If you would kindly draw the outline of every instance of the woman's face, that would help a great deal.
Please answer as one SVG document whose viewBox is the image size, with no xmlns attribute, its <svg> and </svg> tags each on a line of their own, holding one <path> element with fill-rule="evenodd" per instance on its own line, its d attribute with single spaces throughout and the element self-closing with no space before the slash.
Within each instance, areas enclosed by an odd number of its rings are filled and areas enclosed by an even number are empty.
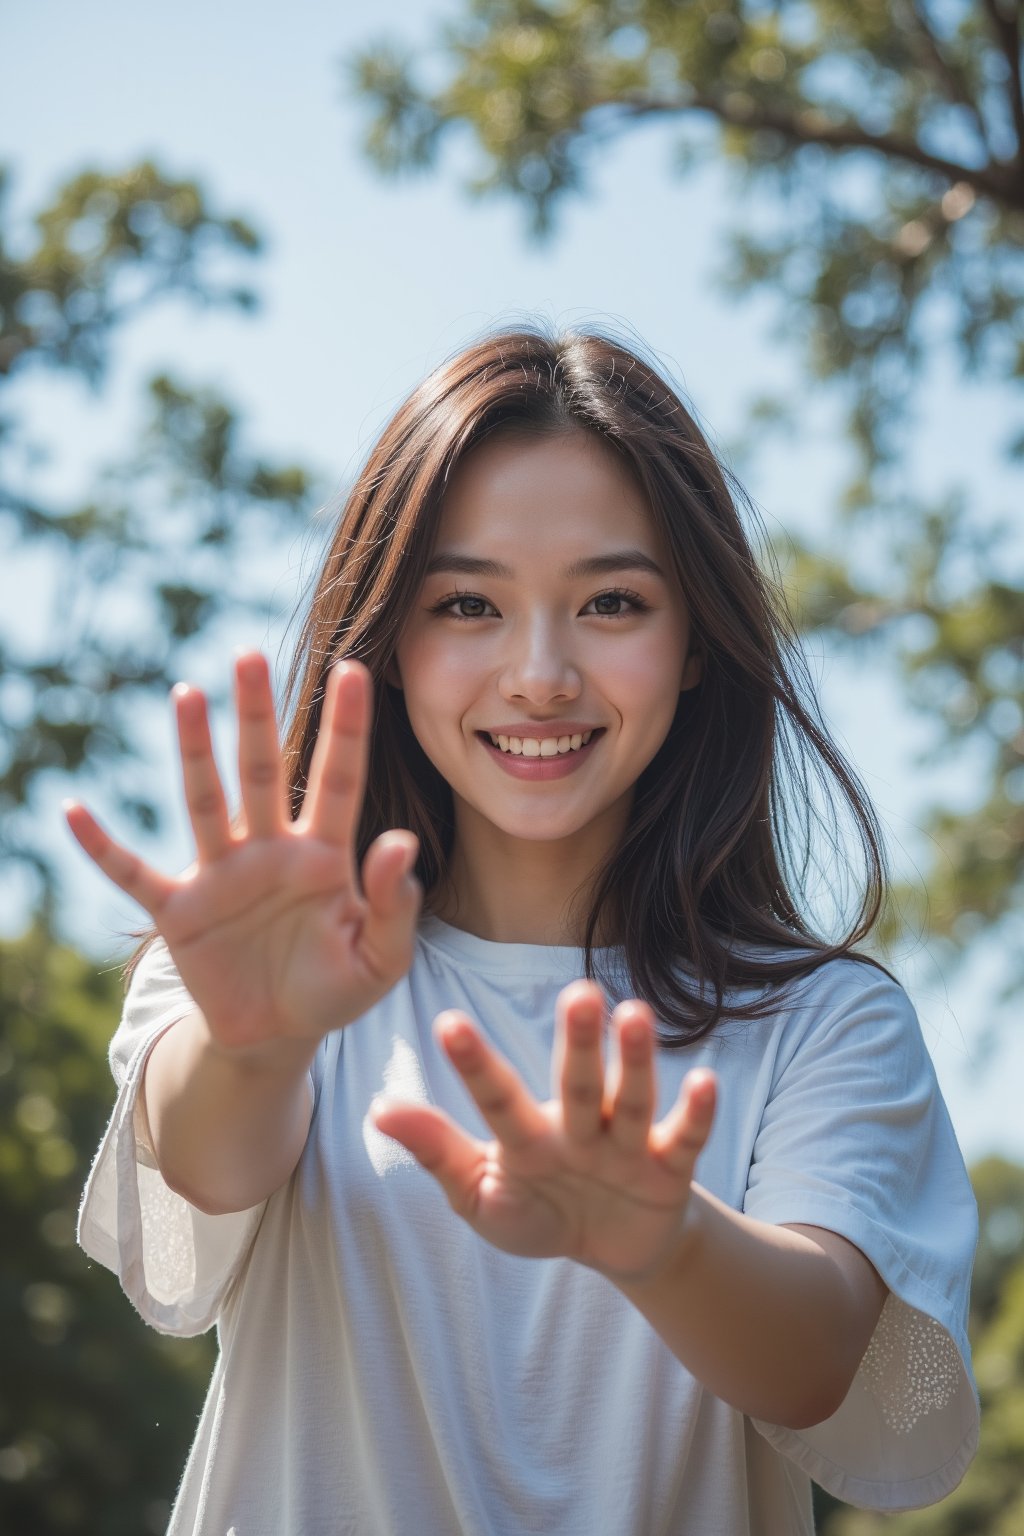
<svg viewBox="0 0 1024 1536">
<path fill-rule="evenodd" d="M 453 790 L 457 830 L 476 814 L 512 837 L 531 840 L 563 839 L 588 829 L 617 837 L 627 822 L 635 782 L 667 736 L 681 692 L 700 681 L 700 660 L 690 657 L 688 614 L 642 492 L 616 454 L 592 434 L 579 431 L 556 437 L 496 437 L 475 448 L 458 466 L 446 491 L 436 546 L 417 602 L 404 628 L 388 678 L 402 687 L 410 724 L 422 748 Z"/>
</svg>

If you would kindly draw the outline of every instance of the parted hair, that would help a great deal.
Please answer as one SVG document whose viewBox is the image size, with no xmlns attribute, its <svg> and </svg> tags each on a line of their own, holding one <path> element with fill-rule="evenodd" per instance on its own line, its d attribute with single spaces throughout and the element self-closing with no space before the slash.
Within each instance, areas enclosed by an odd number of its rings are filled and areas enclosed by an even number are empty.
<svg viewBox="0 0 1024 1536">
<path fill-rule="evenodd" d="M 385 676 L 434 547 L 447 482 L 463 456 L 495 432 L 530 437 L 587 431 L 619 455 L 643 492 L 685 601 L 702 669 L 699 685 L 682 694 L 666 739 L 638 780 L 623 836 L 589 880 L 579 930 L 587 977 L 602 980 L 597 934 L 616 935 L 635 995 L 652 1005 L 661 1046 L 682 1046 L 709 1033 L 722 1018 L 755 1020 L 779 1005 L 779 990 L 839 955 L 886 968 L 854 947 L 868 936 L 882 909 L 887 879 L 881 830 L 865 790 L 827 733 L 779 579 L 763 569 L 740 515 L 757 525 L 756 509 L 657 366 L 633 344 L 593 331 L 548 332 L 523 326 L 485 336 L 436 368 L 399 408 L 375 443 L 339 510 L 327 553 L 304 613 L 286 684 L 284 759 L 293 817 L 302 806 L 331 665 L 344 656 L 361 660 L 374 680 L 374 699 L 366 793 L 356 842 L 359 863 L 377 835 L 393 827 L 410 828 L 420 840 L 416 869 L 427 903 L 446 885 L 455 829 L 451 789 L 417 743 L 401 693 Z M 843 932 L 830 938 L 814 930 L 807 887 L 808 873 L 822 870 L 814 839 L 825 836 L 831 879 L 852 879 L 859 901 Z M 859 845 L 859 869 L 844 851 L 840 822 L 843 811 Z"/>
<path fill-rule="evenodd" d="M 606 982 L 597 934 L 616 934 L 632 991 L 655 1009 L 661 1046 L 686 1046 L 725 1020 L 757 1020 L 777 1008 L 781 989 L 843 954 L 891 973 L 857 945 L 869 935 L 886 900 L 887 878 L 880 824 L 860 781 L 828 734 L 780 582 L 759 565 L 739 511 L 758 524 L 754 506 L 660 371 L 634 344 L 593 330 L 553 333 L 522 326 L 488 335 L 434 369 L 391 418 L 337 511 L 335 530 L 303 617 L 286 684 L 284 758 L 292 817 L 298 816 L 306 790 L 330 668 L 343 656 L 361 660 L 373 678 L 373 719 L 365 796 L 356 851 L 359 862 L 378 834 L 400 825 L 419 836 L 418 876 L 427 908 L 446 885 L 455 829 L 450 790 L 410 730 L 403 692 L 385 677 L 433 549 L 448 480 L 461 459 L 494 433 L 532 438 L 588 431 L 621 457 L 645 496 L 688 610 L 691 646 L 704 660 L 699 684 L 682 694 L 666 740 L 638 779 L 628 822 L 618 844 L 588 881 L 577 917 L 587 976 Z M 820 868 L 814 836 L 830 849 L 832 883 L 854 882 L 858 907 L 832 939 L 816 931 L 809 912 L 808 873 Z M 840 839 L 843 808 L 864 862 L 858 873 Z M 125 968 L 128 979 L 156 932 L 151 928 Z"/>
</svg>

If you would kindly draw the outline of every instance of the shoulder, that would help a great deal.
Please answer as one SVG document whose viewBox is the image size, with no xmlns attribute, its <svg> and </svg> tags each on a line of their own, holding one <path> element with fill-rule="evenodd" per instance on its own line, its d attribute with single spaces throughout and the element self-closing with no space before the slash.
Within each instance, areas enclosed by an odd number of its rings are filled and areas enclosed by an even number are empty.
<svg viewBox="0 0 1024 1536">
<path fill-rule="evenodd" d="M 781 1043 L 787 1041 L 793 1046 L 824 1036 L 838 1036 L 850 1031 L 864 1039 L 890 1033 L 919 1035 L 917 1012 L 903 984 L 889 970 L 858 953 L 821 959 L 817 951 L 744 946 L 744 954 L 763 963 L 765 979 L 756 985 L 748 984 L 731 992 L 731 999 L 745 1004 L 755 1001 L 765 1011 L 761 1026 L 747 1025 L 763 1038 L 766 1030 Z M 796 976 L 781 975 L 772 980 L 772 969 L 789 970 L 794 959 L 805 962 L 805 968 Z"/>
<path fill-rule="evenodd" d="M 887 971 L 861 957 L 841 956 L 827 961 L 782 988 L 776 1019 L 779 1065 L 783 1072 L 798 1061 L 811 1066 L 819 1059 L 847 1072 L 888 1075 L 893 1081 L 932 1080 L 933 1070 L 916 1009 L 904 985 Z"/>
<path fill-rule="evenodd" d="M 806 1001 L 817 1005 L 830 1004 L 838 1006 L 854 1003 L 861 1004 L 873 1002 L 890 1006 L 909 1006 L 909 997 L 902 983 L 887 969 L 865 957 L 857 955 L 843 955 L 815 964 L 813 954 L 807 953 L 808 970 L 788 985 L 789 1000 L 794 1006 Z"/>
<path fill-rule="evenodd" d="M 180 977 L 165 940 L 158 934 L 153 934 L 143 945 L 133 958 L 127 988 L 127 995 L 136 994 L 145 989 L 181 985 Z"/>
<path fill-rule="evenodd" d="M 887 968 L 864 955 L 856 953 L 821 958 L 821 951 L 809 947 L 789 948 L 744 943 L 733 946 L 737 960 L 757 962 L 758 982 L 745 981 L 727 989 L 731 998 L 740 1001 L 771 999 L 781 1016 L 796 1016 L 809 1011 L 820 1014 L 821 1009 L 873 1002 L 881 1005 L 907 1008 L 911 1006 L 904 986 Z M 788 974 L 797 967 L 798 975 Z"/>
<path fill-rule="evenodd" d="M 130 1062 L 143 1044 L 194 1007 L 164 940 L 158 936 L 150 942 L 139 956 L 130 976 L 119 1024 L 110 1045 L 110 1061 L 116 1077 L 127 1069 Z"/>
</svg>

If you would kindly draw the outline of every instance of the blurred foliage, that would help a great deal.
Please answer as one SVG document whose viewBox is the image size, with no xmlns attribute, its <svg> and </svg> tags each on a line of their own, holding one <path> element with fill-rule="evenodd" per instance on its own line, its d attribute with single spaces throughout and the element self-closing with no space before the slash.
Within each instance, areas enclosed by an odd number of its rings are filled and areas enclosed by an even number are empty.
<svg viewBox="0 0 1024 1536">
<path fill-rule="evenodd" d="M 0 944 L 0 1307 L 3 1370 L 0 1374 L 0 1529 L 8 1536 L 138 1536 L 163 1532 L 192 1438 L 214 1355 L 214 1338 L 168 1339 L 143 1324 L 108 1271 L 89 1262 L 75 1242 L 76 1220 L 82 1188 L 112 1106 L 114 1092 L 105 1052 L 124 996 L 117 968 L 98 971 L 96 965 L 51 939 L 39 924 L 18 941 Z"/>
<path fill-rule="evenodd" d="M 883 648 L 904 681 L 907 703 L 933 727 L 920 766 L 957 760 L 966 764 L 977 794 L 969 808 L 923 807 L 920 882 L 898 886 L 878 938 L 888 948 L 908 933 L 930 938 L 954 962 L 979 932 L 1006 925 L 1007 995 L 1024 985 L 1024 602 L 1019 521 L 996 517 L 980 503 L 987 479 L 973 443 L 962 445 L 968 484 L 928 504 L 903 463 L 922 376 L 942 357 L 953 357 L 963 377 L 1001 386 L 1017 424 L 1006 440 L 1008 475 L 1024 456 L 1024 304 L 1024 92 L 1018 0 L 574 0 L 464 0 L 453 20 L 437 22 L 416 49 L 384 41 L 346 62 L 349 87 L 369 112 L 366 152 L 385 175 L 435 168 L 450 137 L 477 157 L 471 192 L 517 198 L 537 236 L 550 236 L 563 203 L 586 189 L 588 173 L 610 141 L 640 123 L 663 122 L 676 142 L 679 176 L 713 160 L 733 177 L 737 218 L 715 277 L 730 295 L 765 292 L 775 299 L 780 344 L 800 347 L 810 384 L 829 384 L 846 412 L 855 465 L 837 519 L 822 515 L 822 540 L 775 550 L 800 627 L 865 662 Z M 768 395 L 751 406 L 747 446 L 780 431 L 796 438 L 800 401 Z M 678 200 L 680 242 L 703 214 L 690 194 Z M 645 243 L 642 224 L 634 230 L 638 259 Z"/>
<path fill-rule="evenodd" d="M 272 461 L 247 448 L 239 415 L 216 393 L 158 373 L 144 387 L 148 418 L 131 453 L 100 471 L 95 488 L 81 499 L 54 505 L 29 489 L 48 450 L 27 439 L 14 407 L 19 383 L 44 369 L 48 378 L 75 378 L 99 394 L 118 327 L 171 299 L 254 314 L 258 304 L 253 290 L 215 277 L 230 261 L 258 256 L 262 241 L 244 220 L 214 214 L 196 183 L 171 180 L 147 161 L 114 175 L 87 170 L 68 181 L 34 220 L 34 237 L 16 255 L 5 215 L 7 173 L 0 167 L 0 556 L 10 595 L 0 607 L 0 865 L 33 868 L 43 911 L 51 909 L 55 883 L 53 861 L 39 836 L 34 793 L 44 776 L 99 770 L 119 810 L 144 829 L 158 825 L 158 809 L 139 786 L 139 701 L 166 693 L 179 676 L 179 659 L 190 642 L 228 613 L 268 611 L 268 578 L 259 576 L 258 557 L 280 548 L 282 530 L 305 527 L 317 493 L 308 469 Z M 270 565 L 270 586 L 280 569 L 279 555 Z M 23 603 L 26 583 L 34 596 L 29 611 Z"/>
</svg>

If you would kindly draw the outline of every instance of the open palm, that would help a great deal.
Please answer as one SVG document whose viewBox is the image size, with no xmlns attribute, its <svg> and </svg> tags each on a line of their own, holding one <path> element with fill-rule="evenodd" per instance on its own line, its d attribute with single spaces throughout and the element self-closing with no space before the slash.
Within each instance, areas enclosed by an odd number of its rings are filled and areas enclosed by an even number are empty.
<svg viewBox="0 0 1024 1536">
<path fill-rule="evenodd" d="M 359 884 L 355 862 L 355 841 L 365 784 L 372 684 L 367 669 L 355 661 L 340 662 L 331 670 L 303 808 L 297 820 L 290 820 L 268 668 L 262 654 L 250 653 L 236 660 L 241 816 L 233 826 L 214 759 L 205 698 L 199 690 L 182 685 L 174 690 L 185 797 L 196 844 L 196 862 L 178 878 L 163 876 L 109 837 L 86 808 L 74 802 L 65 807 L 68 823 L 81 846 L 107 876 L 148 911 L 213 1036 L 224 1047 L 246 1047 L 281 1038 L 316 1039 L 360 1016 L 394 985 L 411 963 L 420 890 L 408 872 L 416 853 L 416 838 L 409 831 L 384 832 L 367 851 Z"/>
<path fill-rule="evenodd" d="M 535 1100 L 512 1067 L 490 1047 L 465 1014 L 451 1009 L 434 1020 L 437 1034 L 496 1139 L 486 1144 L 468 1135 L 435 1107 L 377 1099 L 371 1114 L 378 1129 L 402 1143 L 439 1182 L 454 1210 L 480 1235 L 503 1250 L 525 1257 L 567 1256 L 622 1282 L 654 1274 L 674 1245 L 686 1210 L 696 1159 L 709 1134 L 715 1107 L 714 1075 L 701 1069 L 688 1074 L 675 1105 L 663 1121 L 652 1125 L 655 1102 L 653 1011 L 636 999 L 619 1004 L 611 1018 L 618 1052 L 606 1079 L 601 1047 L 605 1003 L 598 986 L 580 979 L 559 993 L 553 1079 L 559 1095 L 543 1104 Z"/>
</svg>

